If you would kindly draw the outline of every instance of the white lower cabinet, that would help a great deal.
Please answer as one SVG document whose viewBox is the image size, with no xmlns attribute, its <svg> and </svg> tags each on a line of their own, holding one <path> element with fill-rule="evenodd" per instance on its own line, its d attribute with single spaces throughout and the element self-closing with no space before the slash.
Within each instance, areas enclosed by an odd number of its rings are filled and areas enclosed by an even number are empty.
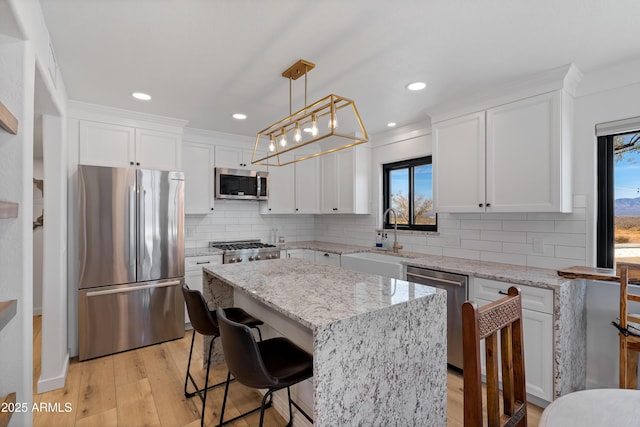
<svg viewBox="0 0 640 427">
<path fill-rule="evenodd" d="M 212 265 L 222 264 L 222 255 L 207 255 L 207 256 L 185 257 L 185 282 L 188 287 L 193 290 L 203 291 L 203 268 Z M 188 312 L 185 306 L 185 323 L 190 323 Z"/>
<path fill-rule="evenodd" d="M 509 283 L 479 278 L 472 278 L 470 289 L 470 298 L 480 307 L 505 296 L 501 292 L 505 292 L 511 285 L 519 288 L 521 292 L 523 311 L 525 366 L 527 393 L 548 402 L 553 400 L 553 290 L 520 285 L 514 285 Z M 485 374 L 485 351 L 483 342 L 481 347 L 482 373 Z"/>
</svg>

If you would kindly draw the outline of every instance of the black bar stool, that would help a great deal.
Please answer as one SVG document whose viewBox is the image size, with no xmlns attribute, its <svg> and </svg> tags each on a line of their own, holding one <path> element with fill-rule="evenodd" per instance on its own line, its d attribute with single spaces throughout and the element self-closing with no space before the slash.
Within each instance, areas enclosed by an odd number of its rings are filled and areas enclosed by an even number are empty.
<svg viewBox="0 0 640 427">
<path fill-rule="evenodd" d="M 197 394 L 200 398 L 202 402 L 201 426 L 204 427 L 204 417 L 206 402 L 207 390 L 226 384 L 229 379 L 213 385 L 209 385 L 209 376 L 212 351 L 215 340 L 220 334 L 218 323 L 215 311 L 210 311 L 201 292 L 189 289 L 187 285 L 183 283 L 182 290 L 183 294 L 193 329 L 190 351 L 184 387 L 184 393 L 187 398 L 190 398 Z M 199 388 L 190 372 L 190 368 L 196 332 L 202 335 L 213 337 L 210 343 L 208 352 L 205 384 L 203 388 Z M 262 321 L 252 316 L 240 308 L 229 308 L 223 309 L 227 316 L 240 324 L 245 325 L 250 328 L 256 329 L 262 342 L 262 337 L 258 326 L 263 324 Z M 190 380 L 195 390 L 194 392 L 188 392 L 187 388 Z M 257 408 L 241 415 L 242 416 L 256 411 L 262 408 Z"/>
<path fill-rule="evenodd" d="M 291 426 L 293 420 L 292 403 L 310 422 L 314 421 L 296 403 L 291 401 L 290 386 L 309 378 L 313 376 L 313 357 L 286 338 L 279 337 L 258 342 L 254 340 L 249 327 L 231 319 L 222 308 L 218 308 L 217 313 L 223 351 L 229 371 L 227 378 L 220 420 L 220 425 L 224 424 L 223 420 L 230 380 L 232 374 L 238 382 L 248 387 L 260 389 L 268 389 L 262 400 L 259 426 L 262 427 L 267 399 L 273 392 L 287 387 L 290 419 L 287 426 Z"/>
</svg>

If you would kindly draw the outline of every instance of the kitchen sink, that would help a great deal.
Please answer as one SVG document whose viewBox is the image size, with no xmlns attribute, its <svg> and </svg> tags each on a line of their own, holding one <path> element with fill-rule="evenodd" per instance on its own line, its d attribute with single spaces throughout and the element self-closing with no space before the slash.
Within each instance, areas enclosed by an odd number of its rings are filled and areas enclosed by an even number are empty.
<svg viewBox="0 0 640 427">
<path fill-rule="evenodd" d="M 341 266 L 345 268 L 397 279 L 404 279 L 403 266 L 401 262 L 404 258 L 403 257 L 375 252 L 360 252 L 362 253 L 343 254 L 341 257 Z"/>
</svg>

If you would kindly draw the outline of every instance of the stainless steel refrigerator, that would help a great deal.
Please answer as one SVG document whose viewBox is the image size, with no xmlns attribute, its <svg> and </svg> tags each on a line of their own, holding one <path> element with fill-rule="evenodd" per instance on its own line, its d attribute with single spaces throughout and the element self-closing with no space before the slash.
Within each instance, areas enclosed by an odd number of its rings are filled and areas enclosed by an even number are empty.
<svg viewBox="0 0 640 427">
<path fill-rule="evenodd" d="M 78 173 L 79 227 L 79 274 L 78 311 L 79 359 L 84 360 L 173 339 L 184 336 L 184 305 L 181 289 L 184 278 L 184 221 L 183 198 L 184 178 L 182 172 L 159 171 L 130 168 L 116 168 L 80 165 Z"/>
</svg>

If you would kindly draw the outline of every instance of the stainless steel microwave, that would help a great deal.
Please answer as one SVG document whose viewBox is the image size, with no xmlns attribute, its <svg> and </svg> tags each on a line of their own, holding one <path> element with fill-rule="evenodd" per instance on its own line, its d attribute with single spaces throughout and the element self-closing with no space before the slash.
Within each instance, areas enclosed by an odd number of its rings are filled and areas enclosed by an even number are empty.
<svg viewBox="0 0 640 427">
<path fill-rule="evenodd" d="M 254 200 L 267 200 L 269 193 L 269 172 L 263 171 L 256 171 L 239 169 L 215 168 L 215 197 L 219 199 Z"/>
</svg>

